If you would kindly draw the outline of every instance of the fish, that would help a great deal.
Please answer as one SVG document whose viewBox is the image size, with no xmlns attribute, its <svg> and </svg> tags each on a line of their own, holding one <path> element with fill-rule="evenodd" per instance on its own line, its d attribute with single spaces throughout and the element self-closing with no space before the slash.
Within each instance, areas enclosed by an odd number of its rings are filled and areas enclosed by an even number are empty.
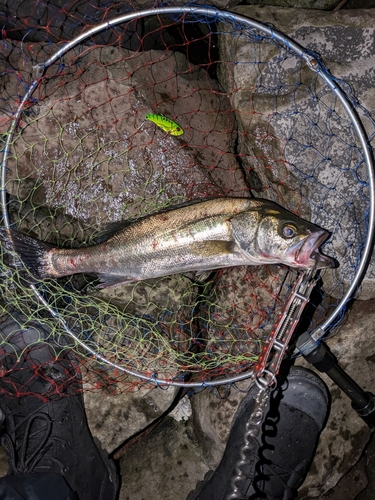
<svg viewBox="0 0 375 500">
<path fill-rule="evenodd" d="M 184 134 L 184 130 L 177 123 L 161 114 L 146 114 L 145 119 L 150 121 L 154 123 L 159 127 L 165 132 L 173 136 L 179 136 Z"/>
<path fill-rule="evenodd" d="M 301 218 L 270 200 L 251 198 L 222 198 L 197 199 L 129 222 L 116 223 L 110 227 L 101 242 L 80 248 L 60 248 L 36 239 L 13 228 L 0 228 L 0 238 L 7 249 L 16 252 L 24 265 L 37 280 L 54 279 L 80 273 L 98 274 L 99 281 L 98 288 L 104 288 L 122 283 L 128 283 L 175 274 L 194 272 L 198 274 L 233 266 L 273 264 L 280 264 L 299 269 L 320 269 L 337 267 L 336 260 L 321 253 L 319 247 L 331 236 L 329 232 Z"/>
</svg>

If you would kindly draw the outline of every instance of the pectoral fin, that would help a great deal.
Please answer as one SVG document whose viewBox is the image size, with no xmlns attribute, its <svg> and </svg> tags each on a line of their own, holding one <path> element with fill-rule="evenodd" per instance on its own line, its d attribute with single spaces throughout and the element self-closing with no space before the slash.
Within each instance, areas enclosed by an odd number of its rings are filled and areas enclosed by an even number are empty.
<svg viewBox="0 0 375 500">
<path fill-rule="evenodd" d="M 124 276 L 115 275 L 107 274 L 98 274 L 98 275 L 100 282 L 96 287 L 96 288 L 101 289 L 111 287 L 116 285 L 123 284 L 133 283 L 137 281 L 136 279 Z"/>
<path fill-rule="evenodd" d="M 209 277 L 214 271 L 215 270 L 209 270 L 207 271 L 194 271 L 183 273 L 184 276 L 193 281 L 199 283 L 203 283 L 207 281 Z"/>
<path fill-rule="evenodd" d="M 199 283 L 204 283 L 209 277 L 212 273 L 214 271 L 210 270 L 209 271 L 197 272 L 195 274 L 195 280 Z"/>
<path fill-rule="evenodd" d="M 229 255 L 233 254 L 235 244 L 231 241 L 215 240 L 209 240 L 193 243 L 189 248 L 192 254 L 203 257 L 203 258 L 214 257 Z"/>
</svg>

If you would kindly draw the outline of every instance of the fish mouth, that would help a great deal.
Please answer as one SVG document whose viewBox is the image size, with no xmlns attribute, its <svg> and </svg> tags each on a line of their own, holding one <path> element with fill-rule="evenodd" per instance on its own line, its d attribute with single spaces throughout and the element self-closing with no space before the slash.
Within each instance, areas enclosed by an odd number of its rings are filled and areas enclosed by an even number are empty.
<svg viewBox="0 0 375 500">
<path fill-rule="evenodd" d="M 329 236 L 328 232 L 324 230 L 319 230 L 309 234 L 305 239 L 292 247 L 287 252 L 293 261 L 290 265 L 294 267 L 305 268 L 309 269 L 312 268 L 320 269 L 327 268 L 334 268 L 338 267 L 338 263 L 332 258 L 322 254 L 319 249 L 319 248 Z"/>
</svg>

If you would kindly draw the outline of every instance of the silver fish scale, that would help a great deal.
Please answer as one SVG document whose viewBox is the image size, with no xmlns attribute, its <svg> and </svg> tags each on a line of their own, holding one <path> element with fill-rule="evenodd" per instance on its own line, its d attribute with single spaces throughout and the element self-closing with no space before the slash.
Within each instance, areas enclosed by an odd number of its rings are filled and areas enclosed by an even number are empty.
<svg viewBox="0 0 375 500">
<path fill-rule="evenodd" d="M 245 264 L 243 255 L 240 251 L 236 253 L 234 247 L 227 247 L 219 242 L 233 242 L 233 237 L 230 219 L 255 204 L 260 204 L 254 200 L 235 198 L 230 199 L 218 198 L 149 216 L 126 227 L 111 237 L 106 242 L 86 249 L 64 250 L 54 256 L 54 265 L 63 276 L 64 269 L 70 269 L 74 260 L 74 272 L 96 272 L 100 274 L 124 275 L 124 281 L 151 278 L 192 270 L 202 270 L 215 269 L 227 266 Z M 249 260 L 249 264 L 256 263 Z"/>
<path fill-rule="evenodd" d="M 317 248 L 323 237 L 328 237 L 328 233 L 315 225 L 300 218 L 269 200 L 260 200 L 249 198 L 215 198 L 190 204 L 146 217 L 130 224 L 117 225 L 117 231 L 105 241 L 96 245 L 72 249 L 54 248 L 15 230 L 0 231 L 0 236 L 4 239 L 6 246 L 19 252 L 22 260 L 37 278 L 56 278 L 81 273 L 95 273 L 100 276 L 100 288 L 180 273 L 193 272 L 200 273 L 226 267 L 268 264 L 285 264 L 293 267 L 308 266 L 332 267 L 333 260 L 318 253 Z M 290 236 L 283 234 L 286 227 L 293 231 Z"/>
</svg>

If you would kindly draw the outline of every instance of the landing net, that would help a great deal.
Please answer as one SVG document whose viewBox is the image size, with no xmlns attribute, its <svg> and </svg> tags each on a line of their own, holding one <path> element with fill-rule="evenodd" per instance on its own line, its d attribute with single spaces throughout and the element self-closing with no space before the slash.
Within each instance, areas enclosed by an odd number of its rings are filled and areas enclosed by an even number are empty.
<svg viewBox="0 0 375 500">
<path fill-rule="evenodd" d="M 1 135 L 3 143 L 2 190 L 3 222 L 39 239 L 63 247 L 79 247 L 94 243 L 109 223 L 133 219 L 195 198 L 253 196 L 272 200 L 333 233 L 323 252 L 341 263 L 338 269 L 322 271 L 303 324 L 317 338 L 336 326 L 343 314 L 347 301 L 357 290 L 369 255 L 373 216 L 372 166 L 367 137 L 373 137 L 375 127 L 370 115 L 353 99 L 348 86 L 329 75 L 320 58 L 271 27 L 237 15 L 207 7 L 171 7 L 124 13 L 108 22 L 108 9 L 96 10 L 92 20 L 73 4 L 58 11 L 56 6 L 35 6 L 35 16 L 12 19 L 1 43 Z M 201 283 L 191 276 L 176 275 L 98 290 L 95 276 L 79 275 L 28 285 L 14 265 L 14 254 L 1 249 L 1 314 L 15 318 L 20 327 L 36 326 L 30 343 L 16 335 L 3 333 L 0 343 L 4 373 L 9 375 L 25 353 L 30 361 L 47 343 L 57 356 L 75 356 L 86 370 L 91 390 L 115 385 L 118 392 L 149 384 L 202 386 L 232 382 L 250 376 L 299 274 L 283 266 L 238 267 L 220 270 Z M 161 125 L 166 118 L 173 121 L 184 134 L 167 133 Z"/>
</svg>

